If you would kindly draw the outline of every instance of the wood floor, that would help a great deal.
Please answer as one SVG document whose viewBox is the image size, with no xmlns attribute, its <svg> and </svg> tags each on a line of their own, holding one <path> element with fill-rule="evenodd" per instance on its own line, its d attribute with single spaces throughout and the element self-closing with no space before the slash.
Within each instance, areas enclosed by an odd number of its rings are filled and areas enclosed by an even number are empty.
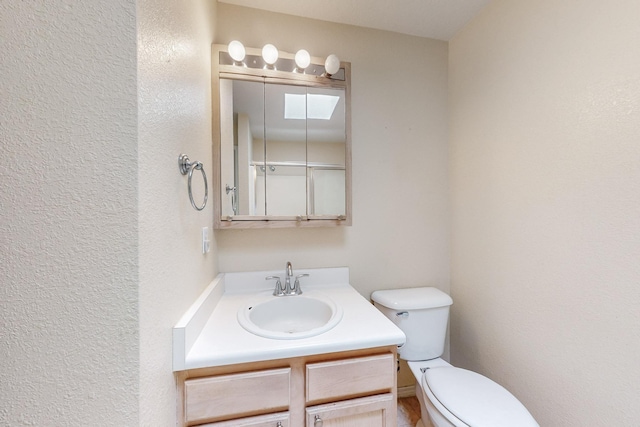
<svg viewBox="0 0 640 427">
<path fill-rule="evenodd" d="M 398 418 L 397 427 L 414 427 L 420 418 L 420 406 L 418 401 L 416 397 L 412 396 L 398 399 Z"/>
</svg>

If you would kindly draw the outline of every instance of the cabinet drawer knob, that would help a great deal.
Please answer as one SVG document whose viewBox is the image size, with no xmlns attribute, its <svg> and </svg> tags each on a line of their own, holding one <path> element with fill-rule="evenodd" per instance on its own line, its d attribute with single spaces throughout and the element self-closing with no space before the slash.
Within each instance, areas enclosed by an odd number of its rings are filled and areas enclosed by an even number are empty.
<svg viewBox="0 0 640 427">
<path fill-rule="evenodd" d="M 282 421 L 278 421 L 276 427 L 283 427 L 282 423 L 280 422 Z"/>
<path fill-rule="evenodd" d="M 319 415 L 315 415 L 314 427 L 322 427 L 323 425 L 323 421 Z"/>
</svg>

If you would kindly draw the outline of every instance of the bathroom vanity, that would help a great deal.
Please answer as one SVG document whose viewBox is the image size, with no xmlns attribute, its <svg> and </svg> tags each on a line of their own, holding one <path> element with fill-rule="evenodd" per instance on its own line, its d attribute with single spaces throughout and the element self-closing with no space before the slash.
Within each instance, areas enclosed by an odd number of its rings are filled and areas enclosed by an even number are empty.
<svg viewBox="0 0 640 427">
<path fill-rule="evenodd" d="M 394 426 L 396 422 L 396 349 L 406 340 L 403 333 L 349 285 L 347 267 L 296 271 L 310 276 L 301 281 L 303 295 L 278 297 L 271 296 L 274 287 L 264 277 L 282 274 L 274 271 L 220 274 L 174 328 L 174 369 L 177 381 L 177 425 L 220 427 L 234 426 L 311 427 L 355 427 Z M 297 298 L 326 298 L 336 304 L 328 314 L 331 319 L 340 315 L 339 321 L 328 330 L 308 325 L 305 331 L 291 331 L 289 338 L 269 338 L 250 331 L 237 320 L 247 311 L 280 298 L 286 298 L 294 305 Z M 278 329 L 287 322 L 283 322 L 265 328 Z M 317 316 L 312 309 L 304 309 L 312 316 Z M 302 317 L 308 314 L 295 313 Z"/>
</svg>

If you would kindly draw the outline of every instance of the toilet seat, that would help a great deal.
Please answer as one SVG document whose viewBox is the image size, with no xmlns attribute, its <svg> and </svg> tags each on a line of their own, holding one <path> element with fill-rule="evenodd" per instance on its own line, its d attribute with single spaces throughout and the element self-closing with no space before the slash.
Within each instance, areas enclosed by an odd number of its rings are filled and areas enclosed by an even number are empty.
<svg viewBox="0 0 640 427">
<path fill-rule="evenodd" d="M 451 367 L 436 367 L 427 369 L 422 378 L 423 389 L 430 399 L 435 400 L 433 404 L 439 403 L 452 415 L 458 420 L 451 420 L 454 425 L 459 425 L 460 421 L 467 425 L 475 427 L 538 427 L 538 425 L 526 408 L 510 392 L 490 379 L 472 371 L 450 366 Z"/>
</svg>

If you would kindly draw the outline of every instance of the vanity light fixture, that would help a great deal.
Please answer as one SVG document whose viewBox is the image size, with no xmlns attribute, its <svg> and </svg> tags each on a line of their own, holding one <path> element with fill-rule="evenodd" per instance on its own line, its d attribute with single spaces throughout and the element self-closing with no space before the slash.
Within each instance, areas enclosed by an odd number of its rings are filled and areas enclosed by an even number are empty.
<svg viewBox="0 0 640 427">
<path fill-rule="evenodd" d="M 233 65 L 252 68 L 262 68 L 270 70 L 276 70 L 276 63 L 279 60 L 280 54 L 277 48 L 272 44 L 265 44 L 262 49 L 261 54 L 264 62 L 256 61 L 255 56 L 248 56 L 244 46 L 239 40 L 232 40 L 227 47 L 227 51 L 233 62 Z M 299 49 L 293 57 L 286 53 L 284 63 L 289 63 L 293 59 L 294 64 L 291 71 L 295 73 L 302 74 L 308 73 L 320 77 L 331 78 L 340 71 L 341 64 L 339 58 L 334 54 L 327 55 L 324 65 L 324 70 L 320 67 L 313 66 L 311 71 L 306 70 L 311 66 L 312 58 L 309 52 L 304 49 Z M 287 69 L 291 65 L 286 65 Z"/>
<path fill-rule="evenodd" d="M 338 72 L 340 68 L 340 61 L 339 59 L 336 55 L 332 54 L 326 58 L 325 63 L 325 69 L 327 77 L 329 77 L 334 74 Z"/>
<path fill-rule="evenodd" d="M 279 54 L 277 48 L 272 44 L 266 44 L 262 50 L 262 56 L 265 62 L 269 68 L 274 68 L 274 65 L 278 59 Z"/>
<path fill-rule="evenodd" d="M 246 50 L 242 43 L 236 40 L 234 40 L 229 43 L 228 48 L 228 52 L 231 57 L 234 61 L 235 64 L 242 64 L 246 54 Z"/>
<path fill-rule="evenodd" d="M 309 52 L 304 49 L 300 49 L 295 55 L 296 71 L 302 73 L 309 66 L 311 62 L 311 58 Z"/>
</svg>

